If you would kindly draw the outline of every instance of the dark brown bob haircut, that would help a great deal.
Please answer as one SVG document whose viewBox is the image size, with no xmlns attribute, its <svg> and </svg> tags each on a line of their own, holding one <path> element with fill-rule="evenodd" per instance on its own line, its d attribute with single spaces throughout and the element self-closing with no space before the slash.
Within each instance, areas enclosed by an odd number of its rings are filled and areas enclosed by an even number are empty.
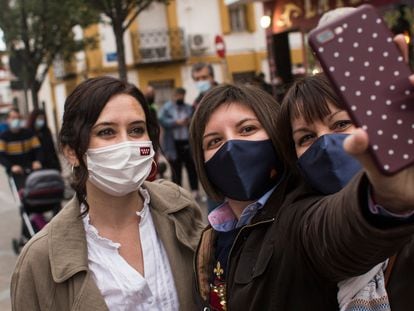
<svg viewBox="0 0 414 311">
<path fill-rule="evenodd" d="M 72 186 L 80 203 L 84 203 L 88 209 L 86 199 L 86 183 L 88 179 L 88 172 L 84 157 L 89 145 L 91 130 L 105 106 L 113 96 L 122 94 L 129 95 L 135 98 L 142 107 L 145 114 L 147 130 L 155 151 L 159 149 L 159 133 L 160 131 L 157 119 L 151 113 L 148 105 L 142 92 L 134 85 L 109 76 L 101 76 L 103 77 L 92 78 L 85 81 L 78 85 L 75 89 L 67 98 L 65 102 L 62 127 L 59 134 L 59 141 L 61 149 L 65 147 L 69 147 L 74 151 L 79 162 L 79 166 L 74 168 Z"/>
<path fill-rule="evenodd" d="M 256 115 L 272 142 L 276 151 L 280 150 L 279 136 L 275 129 L 280 107 L 274 98 L 264 91 L 254 86 L 248 86 L 224 84 L 215 87 L 208 91 L 201 101 L 192 119 L 190 127 L 190 142 L 194 160 L 198 176 L 202 185 L 209 197 L 221 202 L 224 198 L 223 194 L 209 180 L 205 168 L 205 161 L 203 147 L 203 138 L 206 126 L 215 110 L 222 105 L 240 104 L 249 107 Z"/>
<path fill-rule="evenodd" d="M 294 82 L 285 95 L 282 102 L 281 109 L 278 120 L 277 128 L 281 138 L 283 155 L 291 165 L 295 165 L 297 159 L 292 132 L 291 121 L 301 117 L 310 124 L 316 121 L 321 121 L 330 114 L 329 103 L 340 109 L 344 109 L 342 102 L 338 96 L 332 88 L 330 83 L 323 74 L 318 74 L 313 76 L 308 76 L 299 79 Z"/>
</svg>

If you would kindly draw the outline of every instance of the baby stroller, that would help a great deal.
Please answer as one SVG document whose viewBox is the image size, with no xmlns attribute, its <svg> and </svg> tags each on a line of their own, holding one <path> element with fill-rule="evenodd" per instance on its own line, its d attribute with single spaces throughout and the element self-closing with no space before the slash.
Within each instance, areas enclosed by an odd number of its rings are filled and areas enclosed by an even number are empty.
<svg viewBox="0 0 414 311">
<path fill-rule="evenodd" d="M 15 195 L 20 201 L 20 212 L 22 219 L 22 227 L 21 238 L 12 240 L 13 248 L 16 254 L 19 254 L 21 249 L 27 241 L 47 223 L 46 212 L 50 212 L 53 216 L 60 210 L 62 201 L 64 196 L 64 191 L 65 187 L 63 179 L 59 171 L 50 169 L 43 169 L 45 170 L 32 171 L 27 177 L 24 183 L 24 187 L 18 190 L 14 182 L 13 178 L 10 179 L 12 188 Z"/>
</svg>

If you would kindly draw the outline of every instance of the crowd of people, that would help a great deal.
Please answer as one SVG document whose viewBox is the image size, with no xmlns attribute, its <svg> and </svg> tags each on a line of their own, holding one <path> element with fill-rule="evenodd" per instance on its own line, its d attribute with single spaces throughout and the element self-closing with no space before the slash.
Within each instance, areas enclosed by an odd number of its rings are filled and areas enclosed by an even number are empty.
<svg viewBox="0 0 414 311">
<path fill-rule="evenodd" d="M 18 259 L 11 283 L 11 294 L 13 310 L 298 310 L 339 310 L 344 311 L 411 310 L 414 247 L 412 243 L 414 231 L 414 166 L 407 167 L 393 175 L 383 175 L 369 153 L 369 136 L 353 123 L 340 99 L 323 73 L 298 79 L 291 85 L 281 102 L 277 101 L 259 72 L 254 84 L 219 84 L 215 81 L 213 67 L 205 62 L 193 65 L 192 76 L 199 93 L 192 105 L 186 99 L 186 89 L 175 87 L 171 100 L 158 109 L 154 105 L 156 93 L 151 86 L 143 93 L 134 85 L 112 77 L 95 77 L 80 83 L 66 99 L 58 144 L 71 168 L 71 180 L 75 195 L 50 223 L 27 243 Z M 18 174 L 28 168 L 32 170 L 48 166 L 60 170 L 59 160 L 43 144 L 50 148 L 53 144 L 43 111 L 32 112 L 27 129 L 21 128 L 21 115 L 13 109 L 8 118 L 9 129 L 0 136 L 0 160 L 10 173 Z M 153 177 L 159 172 L 161 155 L 167 160 L 171 171 L 171 181 Z M 208 226 L 204 223 L 199 205 L 202 201 L 199 182 L 208 197 Z M 182 170 L 186 168 L 191 191 L 183 188 Z M 404 50 L 405 44 L 397 37 L 395 42 Z"/>
</svg>

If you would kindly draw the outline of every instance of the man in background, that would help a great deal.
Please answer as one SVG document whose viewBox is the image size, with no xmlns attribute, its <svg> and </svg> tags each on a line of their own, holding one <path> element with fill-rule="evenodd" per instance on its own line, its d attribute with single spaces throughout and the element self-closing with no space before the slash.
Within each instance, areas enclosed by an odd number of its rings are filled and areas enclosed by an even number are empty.
<svg viewBox="0 0 414 311">
<path fill-rule="evenodd" d="M 194 111 L 193 107 L 184 101 L 186 92 L 185 88 L 178 88 L 174 89 L 173 100 L 166 102 L 159 112 L 159 122 L 163 129 L 162 146 L 164 154 L 171 166 L 172 170 L 172 181 L 182 186 L 182 169 L 184 165 L 186 168 L 192 193 L 195 199 L 200 199 L 198 183 L 198 179 L 189 144 L 189 125 Z"/>
<path fill-rule="evenodd" d="M 193 65 L 191 71 L 192 77 L 195 82 L 197 88 L 199 93 L 193 104 L 195 110 L 197 107 L 206 92 L 210 89 L 218 84 L 214 79 L 214 71 L 212 65 L 202 62 L 200 62 Z"/>
</svg>

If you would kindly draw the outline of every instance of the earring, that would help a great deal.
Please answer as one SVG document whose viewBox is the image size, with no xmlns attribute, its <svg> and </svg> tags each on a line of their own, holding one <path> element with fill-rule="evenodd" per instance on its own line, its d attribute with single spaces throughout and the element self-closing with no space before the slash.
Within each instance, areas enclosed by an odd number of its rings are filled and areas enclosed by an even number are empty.
<svg viewBox="0 0 414 311">
<path fill-rule="evenodd" d="M 79 167 L 79 165 L 75 166 L 76 165 L 71 165 L 71 173 L 74 174 L 75 169 Z"/>
</svg>

